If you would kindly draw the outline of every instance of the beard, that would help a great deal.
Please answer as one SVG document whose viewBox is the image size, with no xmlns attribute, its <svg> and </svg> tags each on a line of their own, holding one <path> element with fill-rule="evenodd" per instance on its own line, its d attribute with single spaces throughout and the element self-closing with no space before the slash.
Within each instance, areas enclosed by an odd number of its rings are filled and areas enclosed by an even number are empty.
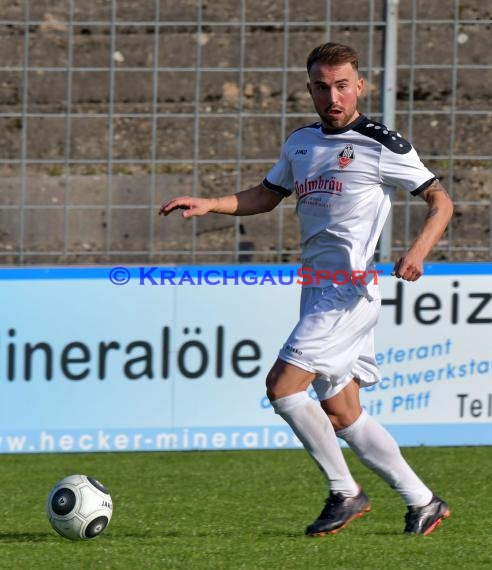
<svg viewBox="0 0 492 570">
<path fill-rule="evenodd" d="M 333 130 L 343 128 L 354 120 L 358 115 L 357 111 L 355 109 L 350 113 L 338 107 L 333 107 L 335 108 L 324 109 L 322 113 L 318 113 L 322 121 L 324 127 L 330 130 Z"/>
</svg>

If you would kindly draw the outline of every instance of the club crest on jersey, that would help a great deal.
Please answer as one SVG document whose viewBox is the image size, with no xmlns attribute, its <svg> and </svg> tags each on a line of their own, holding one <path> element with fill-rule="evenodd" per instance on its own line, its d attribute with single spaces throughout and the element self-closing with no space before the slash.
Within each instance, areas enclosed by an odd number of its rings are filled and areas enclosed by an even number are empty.
<svg viewBox="0 0 492 570">
<path fill-rule="evenodd" d="M 337 155 L 339 167 L 343 169 L 349 165 L 353 161 L 355 157 L 353 145 L 347 144 L 341 152 Z"/>
</svg>

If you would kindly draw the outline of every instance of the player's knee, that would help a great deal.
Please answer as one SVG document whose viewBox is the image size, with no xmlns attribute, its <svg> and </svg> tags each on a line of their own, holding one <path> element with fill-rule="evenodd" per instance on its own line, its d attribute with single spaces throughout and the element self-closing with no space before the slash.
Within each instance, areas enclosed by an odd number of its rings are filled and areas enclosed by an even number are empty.
<svg viewBox="0 0 492 570">
<path fill-rule="evenodd" d="M 273 369 L 269 373 L 266 378 L 266 394 L 270 402 L 274 401 L 274 400 L 278 399 L 277 391 L 276 389 L 278 381 L 278 374 L 275 373 Z"/>
<path fill-rule="evenodd" d="M 278 359 L 268 374 L 266 380 L 267 396 L 271 402 L 292 395 L 292 394 L 306 390 L 309 385 L 313 380 L 314 374 L 305 371 L 284 362 Z"/>
<path fill-rule="evenodd" d="M 330 414 L 329 418 L 332 425 L 335 431 L 336 432 L 340 430 L 344 429 L 349 426 L 353 422 L 347 422 L 347 419 L 343 417 L 331 415 Z"/>
<path fill-rule="evenodd" d="M 350 427 L 357 420 L 360 415 L 360 410 L 353 410 L 351 409 L 344 412 L 335 414 L 327 414 L 333 427 L 336 432 L 343 429 Z"/>
<path fill-rule="evenodd" d="M 283 376 L 282 371 L 278 365 L 274 365 L 268 374 L 266 378 L 266 392 L 268 399 L 272 402 L 286 395 L 286 389 L 282 380 Z"/>
</svg>

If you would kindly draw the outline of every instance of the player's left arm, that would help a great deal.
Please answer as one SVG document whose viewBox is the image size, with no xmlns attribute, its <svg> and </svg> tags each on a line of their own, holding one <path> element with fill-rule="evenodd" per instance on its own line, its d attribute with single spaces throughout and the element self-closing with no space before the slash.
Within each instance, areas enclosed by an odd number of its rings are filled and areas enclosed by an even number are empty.
<svg viewBox="0 0 492 570">
<path fill-rule="evenodd" d="M 451 219 L 453 211 L 453 206 L 452 201 L 446 190 L 437 179 L 418 195 L 426 201 L 428 209 L 424 224 L 412 245 L 407 252 L 396 261 L 392 274 L 407 281 L 415 281 L 420 278 L 424 271 L 424 261 L 443 235 Z"/>
</svg>

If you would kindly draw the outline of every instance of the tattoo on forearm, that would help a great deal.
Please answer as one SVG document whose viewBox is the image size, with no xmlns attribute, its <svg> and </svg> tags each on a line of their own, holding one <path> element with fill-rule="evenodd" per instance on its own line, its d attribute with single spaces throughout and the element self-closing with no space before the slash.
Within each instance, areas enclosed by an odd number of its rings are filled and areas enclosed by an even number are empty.
<svg viewBox="0 0 492 570">
<path fill-rule="evenodd" d="M 435 216 L 438 212 L 438 208 L 436 207 L 434 207 L 429 210 L 426 216 L 426 220 L 427 220 Z"/>
<path fill-rule="evenodd" d="M 446 190 L 440 183 L 438 180 L 434 180 L 430 185 L 425 191 L 423 194 L 424 201 L 425 199 L 427 202 L 432 193 L 433 194 L 437 192 L 441 192 L 442 193 L 450 199 L 449 195 Z"/>
</svg>

